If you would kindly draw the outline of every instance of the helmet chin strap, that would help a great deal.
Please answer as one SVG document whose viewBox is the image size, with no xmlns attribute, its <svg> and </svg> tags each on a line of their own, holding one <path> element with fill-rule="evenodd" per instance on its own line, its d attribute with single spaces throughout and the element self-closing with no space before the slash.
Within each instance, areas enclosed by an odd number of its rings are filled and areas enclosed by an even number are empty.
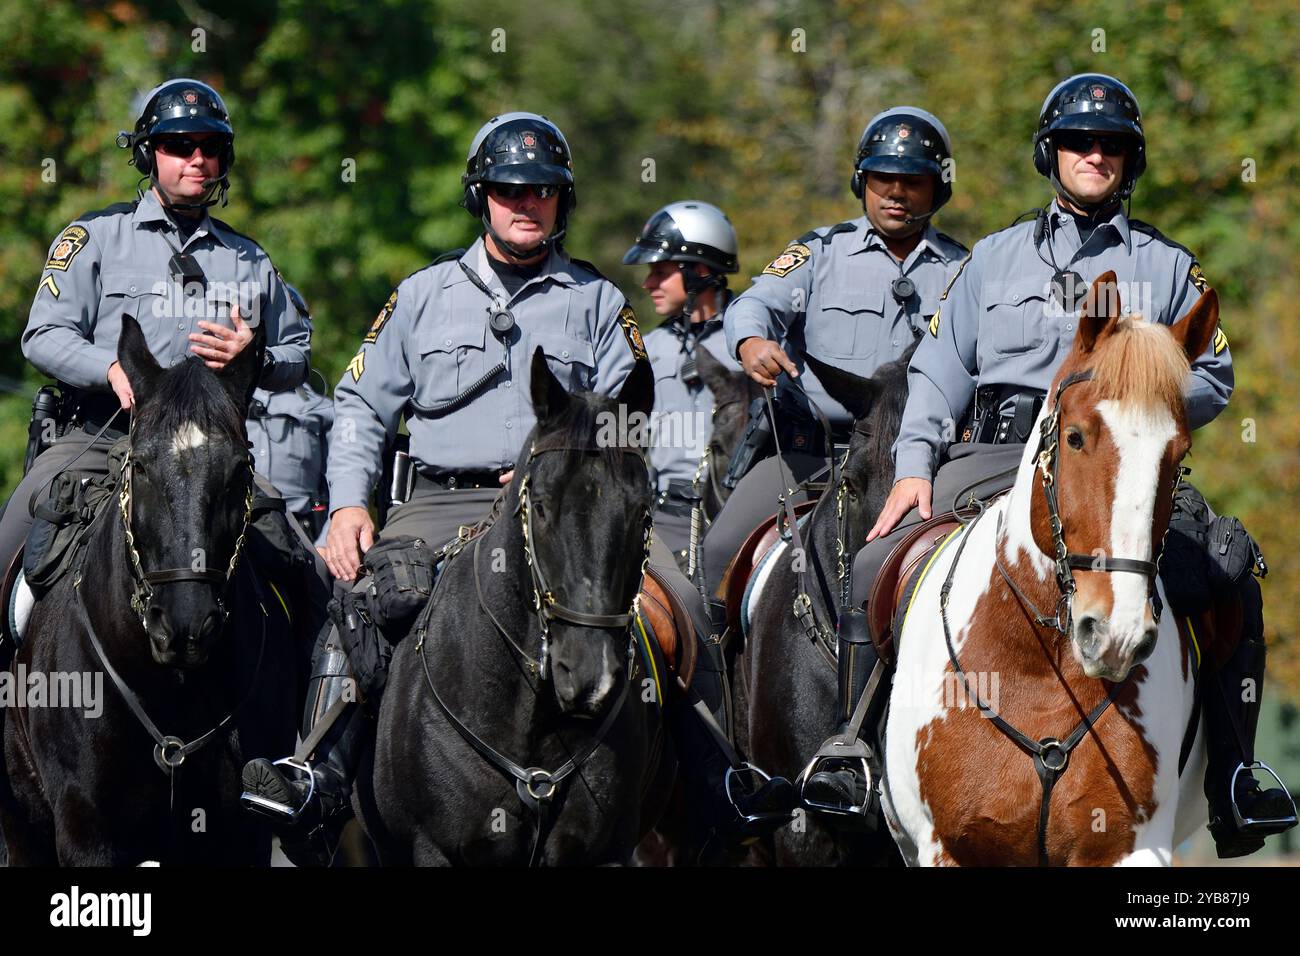
<svg viewBox="0 0 1300 956">
<path fill-rule="evenodd" d="M 679 269 L 682 274 L 686 295 L 681 314 L 686 324 L 690 325 L 693 319 L 697 297 L 708 289 L 724 287 L 725 283 L 721 275 L 711 272 L 706 276 L 700 276 L 687 267 L 692 263 L 678 262 Z"/>
<path fill-rule="evenodd" d="M 1062 197 L 1084 213 L 1089 219 L 1098 220 L 1101 214 L 1120 204 L 1126 198 L 1122 182 L 1120 188 L 1099 202 L 1088 202 L 1077 197 L 1064 186 L 1059 177 L 1056 159 L 1053 154 L 1050 181 L 1058 196 Z"/>
<path fill-rule="evenodd" d="M 228 204 L 228 173 L 224 173 L 217 178 L 204 180 L 204 199 L 198 202 L 174 202 L 158 181 L 155 173 L 150 175 L 149 180 L 159 195 L 161 204 L 166 210 L 183 212 L 203 210 L 219 203 L 223 208 Z"/>
<path fill-rule="evenodd" d="M 514 259 L 520 261 L 530 259 L 549 252 L 551 248 L 559 245 L 567 230 L 567 222 L 564 218 L 558 221 L 556 227 L 550 235 L 540 241 L 538 245 L 528 250 L 522 249 L 504 239 L 492 226 L 488 214 L 484 213 L 481 217 L 481 221 L 487 234 L 491 236 L 497 246 Z"/>
</svg>

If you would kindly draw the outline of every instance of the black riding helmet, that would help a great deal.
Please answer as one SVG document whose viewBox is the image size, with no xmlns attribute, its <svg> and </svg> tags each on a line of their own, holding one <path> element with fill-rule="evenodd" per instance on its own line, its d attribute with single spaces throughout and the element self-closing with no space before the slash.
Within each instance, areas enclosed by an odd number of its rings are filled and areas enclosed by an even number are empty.
<svg viewBox="0 0 1300 956">
<path fill-rule="evenodd" d="M 208 85 L 192 78 L 177 78 L 166 81 L 148 94 L 132 133 L 119 132 L 116 145 L 131 150 L 129 163 L 156 182 L 153 137 L 169 134 L 207 132 L 219 134 L 225 138 L 225 145 L 219 157 L 219 178 L 209 188 L 201 202 L 170 204 L 175 208 L 203 208 L 220 201 L 224 206 L 229 185 L 228 176 L 235 157 L 233 143 L 234 133 L 225 104 L 218 93 Z"/>
<path fill-rule="evenodd" d="M 470 214 L 480 218 L 485 228 L 502 247 L 520 259 L 533 255 L 538 249 L 522 254 L 500 238 L 491 227 L 483 189 L 483 183 L 545 184 L 560 186 L 561 193 L 555 230 L 542 243 L 539 249 L 559 243 L 566 231 L 568 215 L 576 205 L 571 153 L 564 135 L 556 125 L 541 115 L 528 112 L 512 112 L 494 117 L 481 127 L 474 137 L 467 154 L 466 171 L 461 177 L 464 193 L 461 203 Z"/>
<path fill-rule="evenodd" d="M 1077 206 L 1093 211 L 1097 205 L 1080 202 L 1066 192 L 1059 179 L 1052 134 L 1065 130 L 1079 130 L 1123 136 L 1131 142 L 1120 187 L 1115 195 L 1107 199 L 1104 205 L 1130 196 L 1137 180 L 1146 169 L 1145 140 L 1137 98 L 1127 86 L 1111 76 L 1095 73 L 1073 75 L 1059 83 L 1048 95 L 1043 104 L 1034 138 L 1034 165 L 1040 174 L 1049 178 L 1057 192 L 1066 194 Z"/>
<path fill-rule="evenodd" d="M 864 197 L 865 173 L 870 171 L 911 175 L 931 174 L 935 177 L 934 205 L 927 215 L 932 215 L 952 197 L 951 183 L 945 173 L 945 163 L 951 159 L 951 142 L 945 127 L 937 117 L 922 109 L 904 106 L 892 108 L 876 115 L 868 124 L 859 141 L 851 185 L 852 192 L 860 200 Z"/>
</svg>

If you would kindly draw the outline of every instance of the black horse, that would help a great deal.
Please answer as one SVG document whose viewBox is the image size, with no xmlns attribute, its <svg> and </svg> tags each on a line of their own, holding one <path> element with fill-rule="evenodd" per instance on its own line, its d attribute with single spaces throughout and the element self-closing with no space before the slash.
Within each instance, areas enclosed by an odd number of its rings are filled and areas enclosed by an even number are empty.
<svg viewBox="0 0 1300 956">
<path fill-rule="evenodd" d="M 250 756 L 284 754 L 294 742 L 299 657 L 287 633 L 293 594 L 256 567 L 261 547 L 251 526 L 256 491 L 244 423 L 248 396 L 261 366 L 261 335 L 219 374 L 192 359 L 165 371 L 154 361 L 137 321 L 124 316 L 117 354 L 136 398 L 128 458 L 113 499 L 97 514 L 73 566 L 35 606 L 12 669 L 53 682 L 83 676 L 99 689 L 97 705 L 7 708 L 4 730 L 5 773 L 0 784 L 0 820 L 11 864 L 134 865 L 141 863 L 267 864 L 271 834 L 239 807 L 240 771 Z"/>
<path fill-rule="evenodd" d="M 395 650 L 379 714 L 371 780 L 363 769 L 354 804 L 384 863 L 435 865 L 624 863 L 655 819 L 666 792 L 646 805 L 646 792 L 667 781 L 660 771 L 663 735 L 656 694 L 646 693 L 654 678 L 634 649 L 631 613 L 646 561 L 652 492 L 638 436 L 614 436 L 607 424 L 650 415 L 654 382 L 648 363 L 639 362 L 616 399 L 566 392 L 538 350 L 531 363 L 531 396 L 538 424 L 525 444 L 492 526 L 446 561 L 435 593 L 412 632 Z"/>
<path fill-rule="evenodd" d="M 794 781 L 836 726 L 835 608 L 841 590 L 837 575 L 840 535 L 846 543 L 848 566 L 884 505 L 895 476 L 891 447 L 897 435 L 906 399 L 909 353 L 882 367 L 868 380 L 807 357 L 809 364 L 830 395 L 855 416 L 854 429 L 837 487 L 828 487 L 803 532 L 805 576 L 816 619 L 825 629 L 823 642 L 813 643 L 791 609 L 800 587 L 798 566 L 790 547 L 774 557 L 760 591 L 754 597 L 738 669 L 737 720 L 746 726 L 743 738 L 755 763 Z M 774 860 L 781 865 L 874 864 L 897 861 L 897 853 L 882 825 L 876 834 L 864 835 L 828 826 L 815 813 L 803 813 L 774 835 Z M 836 513 L 842 502 L 842 520 Z"/>
</svg>

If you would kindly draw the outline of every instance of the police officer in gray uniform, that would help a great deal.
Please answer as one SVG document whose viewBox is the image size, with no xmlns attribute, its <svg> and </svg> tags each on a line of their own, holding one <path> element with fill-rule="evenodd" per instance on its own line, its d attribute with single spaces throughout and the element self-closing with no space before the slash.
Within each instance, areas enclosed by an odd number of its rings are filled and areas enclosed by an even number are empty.
<svg viewBox="0 0 1300 956">
<path fill-rule="evenodd" d="M 694 500 L 693 481 L 711 436 L 713 395 L 698 370 L 697 358 L 700 348 L 707 349 L 723 366 L 739 371 L 740 365 L 727 353 L 721 315 L 731 298 L 726 275 L 738 271 L 736 233 L 726 215 L 713 204 L 690 200 L 671 203 L 650 216 L 635 244 L 624 254 L 623 263 L 649 266 L 643 286 L 650 294 L 657 314 L 667 317 L 663 324 L 644 335 L 645 347 L 655 372 L 655 401 L 650 453 L 659 498 L 654 517 L 655 536 L 667 546 L 679 563 L 685 559 Z"/>
<path fill-rule="evenodd" d="M 106 475 L 108 449 L 127 432 L 133 395 L 115 354 L 123 315 L 138 320 L 154 357 L 164 368 L 187 358 L 204 360 L 210 368 L 221 369 L 252 341 L 254 326 L 264 324 L 267 344 L 260 386 L 273 391 L 294 388 L 305 379 L 309 363 L 311 324 L 307 313 L 296 306 L 267 254 L 257 243 L 207 214 L 209 206 L 225 200 L 234 154 L 234 134 L 225 105 L 215 90 L 195 79 L 171 79 L 150 92 L 132 133 L 120 133 L 118 141 L 151 184 L 133 203 L 121 203 L 80 217 L 59 234 L 50 249 L 21 341 L 25 356 L 61 384 L 63 412 L 57 440 L 31 466 L 0 519 L 0 550 L 6 565 L 24 541 L 32 522 L 32 505 L 47 496 L 51 481 L 71 463 L 79 472 Z"/>
<path fill-rule="evenodd" d="M 942 291 L 967 249 L 936 230 L 928 221 L 951 197 L 951 142 L 940 119 L 915 107 L 894 107 L 872 118 L 860 139 L 850 185 L 865 211 L 861 218 L 813 230 L 791 243 L 728 308 L 723 318 L 728 347 L 758 384 L 772 387 L 781 373 L 798 378 L 803 390 L 827 416 L 835 439 L 846 442 L 853 416 L 830 396 L 803 363 L 804 353 L 864 377 L 903 354 L 928 327 Z M 767 458 L 742 479 L 705 537 L 704 568 L 710 593 L 715 592 L 726 565 L 752 529 L 777 510 L 777 497 L 786 492 L 775 458 Z M 777 388 L 778 433 L 793 480 L 804 481 L 825 464 L 825 439 L 799 391 L 784 379 Z"/>
<path fill-rule="evenodd" d="M 736 231 L 720 208 L 698 201 L 680 201 L 665 206 L 652 216 L 622 261 L 649 266 L 643 287 L 650 291 L 657 312 L 669 319 L 644 338 L 655 373 L 655 401 L 650 454 L 659 492 L 649 564 L 692 614 L 700 652 L 690 691 L 706 706 L 719 730 L 730 738 L 722 652 L 696 585 L 685 576 L 679 565 L 688 547 L 694 476 L 710 437 L 713 397 L 700 375 L 696 357 L 705 348 L 727 367 L 739 367 L 726 351 L 720 312 L 730 301 L 726 275 L 738 271 Z M 729 845 L 785 823 L 796 802 L 793 788 L 785 777 L 764 777 L 753 794 L 745 781 L 738 805 L 732 803 L 725 786 L 726 759 L 686 702 L 675 698 L 667 707 L 667 716 L 685 778 L 693 840 L 703 862 L 725 861 Z"/>
<path fill-rule="evenodd" d="M 1052 182 L 1056 198 L 1034 218 L 981 239 L 945 293 L 940 308 L 910 365 L 908 401 L 895 447 L 896 484 L 854 567 L 855 603 L 863 602 L 882 559 L 906 529 L 970 490 L 982 498 L 1010 486 L 1046 389 L 1072 346 L 1082 298 L 1096 277 L 1112 269 L 1129 295 L 1120 297 L 1125 311 L 1139 312 L 1151 321 L 1172 325 L 1188 312 L 1208 286 L 1195 256 L 1148 224 L 1127 218 L 1121 207 L 1147 163 L 1138 101 L 1126 85 L 1104 74 L 1080 74 L 1060 82 L 1044 101 L 1034 141 L 1034 167 Z M 1216 675 L 1225 693 L 1206 693 L 1208 767 L 1206 789 L 1211 805 L 1211 828 L 1221 856 L 1243 855 L 1261 847 L 1269 826 L 1235 824 L 1234 805 L 1244 819 L 1294 819 L 1295 808 L 1283 789 L 1262 791 L 1249 771 L 1238 776 L 1234 794 L 1227 786 L 1238 763 L 1252 764 L 1231 725 L 1238 723 L 1248 745 L 1253 739 L 1258 702 L 1240 703 L 1242 678 L 1262 685 L 1264 656 L 1258 585 L 1248 574 L 1242 598 L 1256 611 L 1234 659 Z M 1233 387 L 1233 370 L 1226 337 L 1221 327 L 1205 353 L 1194 363 L 1186 397 L 1189 426 L 1196 429 L 1212 420 L 1226 405 Z M 844 768 L 835 786 L 846 801 L 862 785 L 851 768 Z M 958 420 L 973 403 L 973 412 L 962 425 Z"/>
<path fill-rule="evenodd" d="M 331 512 L 325 559 L 339 581 L 353 582 L 377 536 L 366 506 L 380 474 L 383 456 L 404 415 L 410 432 L 410 458 L 415 470 L 412 492 L 389 515 L 381 537 L 418 536 L 434 548 L 456 537 L 458 528 L 485 518 L 535 421 L 530 401 L 529 370 L 534 349 L 541 347 L 553 372 L 570 388 L 616 395 L 637 360 L 646 358 L 633 311 L 617 288 L 589 264 L 569 257 L 559 245 L 576 202 L 570 148 L 557 126 L 538 114 L 515 111 L 492 118 L 475 136 L 468 152 L 462 205 L 483 224 L 484 234 L 468 249 L 445 255 L 401 282 L 376 317 L 335 390 L 335 430 L 327 468 Z M 245 788 L 253 803 L 279 820 L 284 851 L 299 864 L 325 863 L 348 809 L 348 794 L 368 728 L 355 704 L 337 707 L 310 759 L 312 781 L 300 772 L 292 780 L 266 760 L 253 761 L 244 769 Z M 347 692 L 351 677 L 337 628 L 318 647 L 303 729 L 305 739 Z"/>
<path fill-rule="evenodd" d="M 333 421 L 333 402 L 305 382 L 296 388 L 280 392 L 255 389 L 248 411 L 247 428 L 257 470 L 266 477 L 284 497 L 287 509 L 312 541 L 323 546 L 328 507 L 326 468 L 329 434 Z"/>
</svg>

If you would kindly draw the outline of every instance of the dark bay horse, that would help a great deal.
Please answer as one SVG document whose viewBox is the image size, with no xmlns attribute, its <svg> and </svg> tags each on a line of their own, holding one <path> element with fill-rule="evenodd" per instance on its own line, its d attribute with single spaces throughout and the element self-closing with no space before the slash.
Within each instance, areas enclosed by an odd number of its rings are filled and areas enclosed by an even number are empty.
<svg viewBox="0 0 1300 956">
<path fill-rule="evenodd" d="M 647 556 L 652 494 L 640 436 L 613 434 L 609 422 L 647 420 L 654 400 L 650 364 L 638 363 L 616 399 L 565 391 L 538 350 L 531 366 L 531 397 L 538 424 L 526 442 L 493 524 L 445 562 L 434 594 L 412 633 L 396 648 L 379 714 L 372 775 L 363 768 L 354 804 L 384 863 L 429 865 L 624 864 L 659 812 L 643 806 L 647 790 L 659 789 L 658 806 L 666 799 L 666 782 L 659 773 L 664 733 L 655 695 L 645 692 L 655 678 L 634 649 L 633 614 Z"/>
<path fill-rule="evenodd" d="M 806 555 L 796 555 L 791 544 L 779 542 L 754 574 L 741 615 L 744 622 L 744 651 L 738 662 L 737 711 L 745 725 L 745 742 L 752 760 L 769 771 L 795 780 L 840 721 L 836 713 L 836 619 L 841 590 L 841 568 L 851 568 L 854 554 L 882 508 L 893 482 L 892 444 L 898 432 L 906 399 L 909 353 L 879 369 L 869 380 L 808 357 L 808 362 L 831 396 L 855 416 L 854 431 L 836 485 L 828 487 L 801 533 Z M 830 826 L 817 814 L 804 812 L 774 835 L 774 861 L 781 865 L 882 864 L 896 860 L 896 851 L 884 830 L 868 835 Z M 813 639 L 793 611 L 796 596 L 806 588 L 819 633 Z"/>
<path fill-rule="evenodd" d="M 710 520 L 720 512 L 731 492 L 723 482 L 731 463 L 732 456 L 742 439 L 749 421 L 749 409 L 752 402 L 762 397 L 761 387 L 742 371 L 729 369 L 704 347 L 697 349 L 697 367 L 702 379 L 713 395 L 714 400 L 710 438 L 701 468 L 701 490 L 705 519 Z"/>
<path fill-rule="evenodd" d="M 68 699 L 4 711 L 4 779 L 0 783 L 0 821 L 11 864 L 132 865 L 143 863 L 267 864 L 271 834 L 239 807 L 241 768 L 251 756 L 283 754 L 294 742 L 298 673 L 283 593 L 254 566 L 258 547 L 250 528 L 254 499 L 253 470 L 244 426 L 248 395 L 261 366 L 261 334 L 218 374 L 192 359 L 164 371 L 153 359 L 137 321 L 124 316 L 117 354 L 136 398 L 128 458 L 116 493 L 91 524 L 72 569 L 36 604 L 11 670 L 67 687 L 78 681 L 94 695 L 70 707 Z"/>
</svg>

